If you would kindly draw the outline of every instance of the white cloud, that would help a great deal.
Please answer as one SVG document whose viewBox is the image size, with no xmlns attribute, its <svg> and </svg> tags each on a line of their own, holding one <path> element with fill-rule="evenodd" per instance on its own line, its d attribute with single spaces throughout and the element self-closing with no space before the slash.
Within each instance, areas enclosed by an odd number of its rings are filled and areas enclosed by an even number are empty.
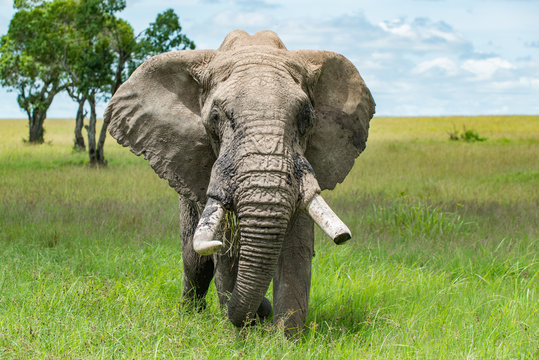
<svg viewBox="0 0 539 360">
<path fill-rule="evenodd" d="M 382 30 L 383 34 L 380 36 L 383 38 L 407 52 L 420 51 L 420 52 L 439 51 L 443 52 L 451 49 L 461 51 L 470 50 L 472 47 L 470 43 L 464 39 L 464 37 L 456 31 L 448 24 L 441 21 L 435 22 L 427 18 L 416 18 L 410 21 L 404 18 L 389 20 L 378 23 L 378 27 Z"/>
<path fill-rule="evenodd" d="M 476 80 L 488 80 L 492 78 L 495 73 L 499 70 L 506 69 L 514 69 L 515 67 L 508 61 L 498 57 L 491 57 L 493 58 L 481 59 L 470 59 L 465 61 L 462 65 L 462 69 L 466 70 L 474 75 Z"/>
<path fill-rule="evenodd" d="M 385 31 L 398 36 L 409 38 L 417 38 L 417 34 L 414 32 L 409 24 L 404 23 L 400 20 L 394 20 L 392 21 L 388 21 L 380 22 L 378 25 Z"/>
<path fill-rule="evenodd" d="M 430 73 L 434 70 L 435 71 L 442 72 L 447 75 L 452 76 L 457 74 L 459 69 L 456 63 L 452 60 L 446 57 L 441 57 L 431 60 L 423 61 L 417 65 L 412 71 L 412 73 L 417 74 L 421 74 Z"/>
</svg>

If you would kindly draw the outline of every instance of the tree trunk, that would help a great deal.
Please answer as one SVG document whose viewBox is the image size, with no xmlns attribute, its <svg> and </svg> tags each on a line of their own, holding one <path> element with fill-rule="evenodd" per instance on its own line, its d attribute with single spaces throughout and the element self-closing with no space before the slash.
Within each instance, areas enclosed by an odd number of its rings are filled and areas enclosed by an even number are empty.
<svg viewBox="0 0 539 360">
<path fill-rule="evenodd" d="M 78 107 L 76 118 L 76 124 L 74 133 L 75 137 L 74 142 L 74 151 L 85 151 L 86 149 L 84 138 L 82 134 L 82 130 L 84 123 L 84 105 L 87 99 L 83 99 L 78 101 L 79 106 Z"/>
<path fill-rule="evenodd" d="M 111 92 L 113 96 L 117 90 L 121 85 L 123 83 L 122 74 L 124 70 L 127 59 L 127 58 L 122 50 L 119 55 L 118 63 L 115 74 L 115 79 L 114 86 Z"/>
<path fill-rule="evenodd" d="M 90 155 L 90 164 L 94 165 L 105 166 L 108 164 L 104 156 L 104 146 L 106 138 L 107 129 L 109 124 L 103 123 L 97 144 L 97 147 L 94 146 L 94 156 Z M 122 74 L 124 67 L 125 61 L 123 55 L 121 55 L 117 69 L 115 75 L 115 82 L 112 91 L 113 96 L 122 83 Z M 94 142 L 95 140 L 95 102 L 93 111 L 94 117 Z"/>
<path fill-rule="evenodd" d="M 46 112 L 44 112 L 39 109 L 34 109 L 29 117 L 29 143 L 36 144 L 40 144 L 44 142 L 44 131 L 43 124 L 46 117 Z"/>
<path fill-rule="evenodd" d="M 96 160 L 98 164 L 102 166 L 106 166 L 107 162 L 104 157 L 104 145 L 106 137 L 106 132 L 108 127 L 108 123 L 103 123 L 100 133 L 99 139 L 97 144 L 96 155 Z"/>
<path fill-rule="evenodd" d="M 90 106 L 90 112 L 89 125 L 85 127 L 87 131 L 88 135 L 88 149 L 90 165 L 95 166 L 98 164 L 96 156 L 96 115 L 95 100 L 95 96 L 93 95 L 88 98 L 88 102 Z"/>
<path fill-rule="evenodd" d="M 55 80 L 51 82 L 47 82 L 42 85 L 41 89 L 33 89 L 35 92 L 31 89 L 25 89 L 25 85 L 18 89 L 22 92 L 16 97 L 20 107 L 26 111 L 29 122 L 29 137 L 28 142 L 34 144 L 40 144 L 44 142 L 44 130 L 43 125 L 49 108 L 55 95 L 59 92 L 65 89 L 65 86 L 59 84 L 58 78 L 55 78 Z"/>
</svg>

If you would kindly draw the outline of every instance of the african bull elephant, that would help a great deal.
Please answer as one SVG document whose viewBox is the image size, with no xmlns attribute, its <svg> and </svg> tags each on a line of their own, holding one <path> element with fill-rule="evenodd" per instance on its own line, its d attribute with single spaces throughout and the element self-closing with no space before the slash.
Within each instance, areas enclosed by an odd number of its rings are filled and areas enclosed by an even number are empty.
<svg viewBox="0 0 539 360">
<path fill-rule="evenodd" d="M 374 114 L 375 104 L 370 92 L 355 67 L 343 56 L 330 52 L 311 50 L 288 51 L 275 33 L 266 30 L 253 35 L 237 30 L 228 35 L 218 50 L 176 51 L 155 56 L 140 66 L 113 96 L 105 113 L 111 135 L 135 154 L 144 156 L 158 175 L 166 180 L 178 192 L 180 200 L 180 218 L 184 272 L 182 301 L 203 308 L 210 281 L 214 277 L 220 304 L 227 309 L 230 322 L 239 327 L 251 322 L 256 315 L 265 317 L 271 314 L 271 304 L 264 296 L 273 278 L 274 321 L 283 324 L 289 334 L 302 331 L 307 313 L 313 251 L 313 219 L 337 244 L 349 240 L 351 233 L 319 195 L 322 189 L 332 189 L 345 178 L 356 158 L 365 148 L 370 120 Z M 223 218 L 227 211 L 237 217 L 239 228 L 239 246 L 233 247 L 229 230 L 223 238 Z"/>
</svg>

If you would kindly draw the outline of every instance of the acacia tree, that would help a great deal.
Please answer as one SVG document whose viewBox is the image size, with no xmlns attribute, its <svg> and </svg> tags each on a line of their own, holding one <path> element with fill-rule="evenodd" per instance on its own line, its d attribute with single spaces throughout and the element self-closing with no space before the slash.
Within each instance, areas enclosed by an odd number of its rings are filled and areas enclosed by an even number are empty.
<svg viewBox="0 0 539 360">
<path fill-rule="evenodd" d="M 79 33 L 79 39 L 77 48 L 72 50 L 68 65 L 71 83 L 76 85 L 75 90 L 69 89 L 72 94 L 72 98 L 78 102 L 77 119 L 75 130 L 76 140 L 84 118 L 84 103 L 88 102 L 90 109 L 89 123 L 86 127 L 88 135 L 88 150 L 91 165 L 105 165 L 104 146 L 106 138 L 107 124 L 103 124 L 96 143 L 96 103 L 99 98 L 105 98 L 113 95 L 134 69 L 150 56 L 175 49 L 194 49 L 195 44 L 182 33 L 179 18 L 171 9 L 157 15 L 156 20 L 147 29 L 135 37 L 133 29 L 125 20 L 115 17 L 114 13 L 125 8 L 125 0 L 80 0 L 77 7 L 75 23 L 75 27 Z"/>
<path fill-rule="evenodd" d="M 107 33 L 114 56 L 113 67 L 114 76 L 111 85 L 109 95 L 112 96 L 120 86 L 139 65 L 145 60 L 154 55 L 174 50 L 195 49 L 195 43 L 182 33 L 182 28 L 179 21 L 179 17 L 172 9 L 168 9 L 156 16 L 156 20 L 150 24 L 148 28 L 135 37 L 133 29 L 125 20 L 118 18 L 111 18 L 109 24 L 106 28 Z M 97 145 L 96 154 L 97 158 L 104 161 L 103 149 L 106 136 L 107 124 L 103 124 Z"/>
<path fill-rule="evenodd" d="M 11 22 L 8 34 L 2 37 L 0 55 L 0 80 L 2 85 L 19 92 L 18 99 L 19 105 L 28 113 L 31 142 L 43 142 L 43 125 L 47 110 L 56 94 L 65 89 L 78 104 L 75 129 L 75 148 L 84 149 L 85 145 L 82 131 L 85 114 L 84 107 L 87 102 L 90 108 L 89 123 L 86 127 L 88 135 L 88 148 L 90 164 L 105 164 L 104 148 L 107 126 L 102 126 L 98 141 L 96 143 L 96 102 L 113 95 L 134 69 L 150 56 L 177 49 L 195 49 L 195 44 L 186 35 L 182 34 L 178 16 L 170 9 L 160 13 L 147 29 L 135 36 L 132 28 L 125 20 L 115 17 L 115 13 L 125 8 L 126 0 L 54 0 L 47 2 L 40 0 L 15 0 L 15 6 L 18 10 Z"/>
<path fill-rule="evenodd" d="M 157 15 L 155 21 L 151 23 L 147 29 L 143 31 L 138 42 L 133 64 L 137 66 L 143 61 L 152 56 L 173 50 L 195 49 L 195 43 L 181 32 L 182 28 L 180 24 L 178 15 L 171 9 L 168 9 Z"/>
<path fill-rule="evenodd" d="M 8 32 L 0 41 L 0 84 L 8 88 L 8 91 L 18 91 L 17 99 L 18 105 L 27 113 L 29 124 L 29 135 L 28 142 L 33 143 L 42 143 L 44 139 L 44 130 L 43 125 L 46 115 L 55 95 L 64 90 L 67 84 L 62 67 L 56 60 L 56 51 L 60 48 L 63 41 L 63 29 L 56 20 L 63 15 L 58 12 L 59 8 L 50 3 L 45 3 L 32 7 L 23 7 L 17 11 L 10 22 Z"/>
<path fill-rule="evenodd" d="M 73 8 L 72 17 L 65 19 L 72 30 L 72 41 L 66 43 L 66 50 L 63 59 L 63 66 L 70 80 L 70 85 L 67 89 L 68 93 L 78 104 L 75 131 L 75 147 L 84 148 L 84 140 L 82 136 L 82 129 L 84 118 L 84 106 L 87 101 L 90 106 L 90 112 L 89 123 L 86 127 L 88 139 L 88 149 L 90 165 L 106 165 L 103 153 L 104 140 L 100 147 L 101 151 L 97 151 L 96 136 L 96 125 L 97 121 L 96 106 L 98 99 L 105 96 L 112 85 L 111 69 L 114 56 L 105 30 L 115 18 L 113 13 L 125 8 L 125 1 L 119 0 L 104 1 L 100 0 L 82 0 L 78 1 L 68 0 L 65 5 Z"/>
</svg>

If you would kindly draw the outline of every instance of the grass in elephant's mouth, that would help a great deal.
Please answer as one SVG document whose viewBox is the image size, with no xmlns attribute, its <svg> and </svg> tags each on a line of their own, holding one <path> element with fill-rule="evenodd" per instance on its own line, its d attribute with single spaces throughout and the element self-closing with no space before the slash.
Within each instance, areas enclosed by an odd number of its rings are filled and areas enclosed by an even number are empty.
<svg viewBox="0 0 539 360">
<path fill-rule="evenodd" d="M 237 257 L 239 253 L 240 230 L 238 218 L 234 211 L 227 210 L 224 216 L 222 228 L 222 240 L 227 249 L 226 252 L 231 257 Z"/>
<path fill-rule="evenodd" d="M 21 143 L 26 133 L 25 121 L 0 121 L 0 358 L 219 358 L 382 358 L 537 358 L 539 319 L 538 283 L 539 197 L 539 117 L 374 119 L 368 149 L 358 160 L 348 179 L 334 191 L 322 194 L 351 229 L 355 238 L 346 245 L 336 246 L 317 229 L 308 327 L 302 340 L 291 343 L 269 323 L 237 333 L 219 309 L 214 288 L 208 295 L 209 308 L 201 313 L 177 313 L 182 278 L 177 199 L 165 181 L 159 180 L 145 162 L 109 141 L 106 148 L 109 168 L 97 170 L 84 167 L 85 154 L 71 153 L 73 121 L 46 121 L 47 135 L 52 144 L 33 147 Z M 463 123 L 489 138 L 486 142 L 470 144 L 448 141 L 447 131 Z"/>
</svg>

